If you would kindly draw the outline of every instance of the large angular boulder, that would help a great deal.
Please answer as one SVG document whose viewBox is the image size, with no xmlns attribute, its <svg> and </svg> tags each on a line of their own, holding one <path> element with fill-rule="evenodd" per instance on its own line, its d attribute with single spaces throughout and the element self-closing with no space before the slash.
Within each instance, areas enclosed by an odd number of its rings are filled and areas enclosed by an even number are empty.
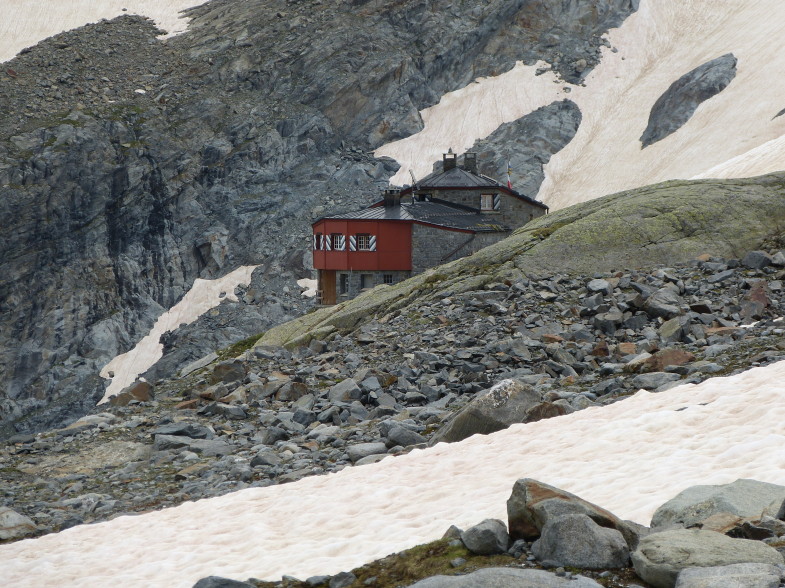
<svg viewBox="0 0 785 588">
<path fill-rule="evenodd" d="M 526 422 L 528 411 L 541 403 L 541 395 L 533 387 L 514 380 L 503 380 L 488 390 L 474 398 L 432 437 L 431 445 L 440 442 L 457 442 L 476 434 L 488 434 L 505 429 L 515 423 Z"/>
<path fill-rule="evenodd" d="M 676 292 L 670 288 L 661 288 L 652 294 L 645 302 L 644 309 L 647 314 L 652 317 L 660 317 L 665 319 L 669 319 L 678 316 L 681 312 L 681 307 L 684 302 L 682 298 Z"/>
<path fill-rule="evenodd" d="M 652 517 L 651 528 L 658 528 L 677 525 L 689 528 L 701 526 L 706 519 L 720 513 L 727 513 L 745 519 L 759 519 L 764 515 L 775 516 L 785 500 L 785 486 L 747 479 L 740 479 L 731 483 L 722 485 L 697 485 L 686 489 L 657 509 Z"/>
<path fill-rule="evenodd" d="M 601 588 L 601 585 L 588 578 L 580 576 L 568 578 L 556 576 L 555 574 L 540 570 L 508 568 L 484 568 L 463 576 L 433 576 L 412 584 L 409 588 L 486 588 L 490 587 L 499 588 Z"/>
<path fill-rule="evenodd" d="M 354 400 L 360 399 L 362 395 L 362 391 L 355 381 L 350 378 L 348 378 L 331 387 L 328 394 L 328 398 L 332 402 L 350 403 Z"/>
<path fill-rule="evenodd" d="M 602 527 L 615 529 L 621 533 L 630 549 L 634 549 L 638 543 L 640 530 L 620 519 L 608 511 L 568 492 L 529 478 L 516 480 L 510 497 L 507 502 L 508 526 L 511 540 L 522 539 L 531 540 L 539 537 L 547 522 L 562 516 L 576 514 L 585 515 Z"/>
<path fill-rule="evenodd" d="M 622 568 L 629 564 L 629 552 L 628 547 L 621 533 L 614 529 L 601 527 L 585 514 L 568 514 L 548 520 L 542 530 L 541 537 L 532 545 L 532 553 L 539 560 L 557 566 L 567 566 L 588 569 Z"/>
<path fill-rule="evenodd" d="M 781 579 L 785 579 L 785 567 L 758 563 L 744 563 L 724 566 L 701 568 L 686 568 L 679 573 L 675 588 L 779 588 Z"/>
<path fill-rule="evenodd" d="M 631 557 L 636 573 L 644 580 L 656 588 L 671 588 L 675 586 L 678 574 L 684 569 L 694 567 L 713 567 L 739 563 L 748 563 L 783 564 L 783 556 L 773 548 L 761 542 L 743 539 L 734 539 L 712 531 L 676 529 L 652 534 L 642 538 L 637 549 L 632 553 Z"/>
<path fill-rule="evenodd" d="M 503 522 L 497 519 L 486 519 L 480 523 L 469 528 L 461 533 L 461 539 L 467 549 L 473 553 L 480 555 L 487 555 L 500 554 L 506 552 L 509 544 L 509 538 L 506 527 Z"/>
</svg>

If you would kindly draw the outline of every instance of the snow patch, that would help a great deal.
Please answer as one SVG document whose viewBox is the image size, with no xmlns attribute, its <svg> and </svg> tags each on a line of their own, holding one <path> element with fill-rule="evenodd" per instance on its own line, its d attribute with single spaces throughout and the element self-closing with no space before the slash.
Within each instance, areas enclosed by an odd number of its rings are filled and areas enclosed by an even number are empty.
<svg viewBox="0 0 785 588">
<path fill-rule="evenodd" d="M 303 289 L 302 296 L 304 297 L 311 298 L 315 296 L 317 292 L 318 281 L 314 279 L 303 278 L 297 281 L 297 285 Z"/>
<path fill-rule="evenodd" d="M 533 423 L 516 425 L 492 435 L 472 437 L 458 444 L 443 444 L 362 467 L 347 468 L 335 474 L 311 477 L 290 484 L 250 489 L 137 516 L 124 516 L 104 523 L 78 526 L 43 537 L 0 546 L 0 565 L 6 585 L 75 587 L 154 586 L 191 587 L 199 578 L 214 574 L 242 580 L 253 577 L 277 581 L 284 573 L 303 578 L 318 574 L 333 574 L 441 536 L 451 524 L 465 528 L 486 518 L 506 519 L 506 502 L 515 480 L 528 476 L 574 493 L 623 517 L 647 525 L 656 507 L 691 485 L 728 483 L 742 476 L 785 486 L 785 361 L 730 377 L 710 379 L 698 385 L 683 385 L 658 394 L 641 391 L 624 401 Z"/>
<path fill-rule="evenodd" d="M 213 280 L 196 279 L 192 287 L 178 303 L 160 316 L 151 330 L 135 347 L 126 353 L 117 356 L 104 366 L 100 373 L 102 378 L 110 378 L 110 372 L 114 374 L 99 405 L 106 402 L 136 380 L 138 376 L 154 365 L 163 355 L 163 347 L 160 343 L 160 338 L 165 332 L 174 330 L 182 324 L 190 324 L 225 299 L 237 301 L 234 291 L 237 285 L 249 285 L 252 273 L 257 266 L 242 266 L 221 278 Z"/>
<path fill-rule="evenodd" d="M 3 0 L 0 4 L 0 62 L 10 60 L 21 50 L 53 35 L 105 19 L 111 19 L 124 14 L 134 14 L 148 17 L 155 21 L 156 25 L 168 33 L 165 38 L 186 31 L 189 20 L 180 14 L 185 9 L 204 4 L 206 0 L 44 0 L 37 1 L 25 0 Z"/>
</svg>

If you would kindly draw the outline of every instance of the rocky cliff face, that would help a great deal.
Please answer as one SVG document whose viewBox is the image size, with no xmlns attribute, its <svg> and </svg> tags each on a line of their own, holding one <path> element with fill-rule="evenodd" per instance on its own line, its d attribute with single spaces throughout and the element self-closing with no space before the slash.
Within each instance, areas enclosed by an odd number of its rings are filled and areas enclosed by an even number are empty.
<svg viewBox="0 0 785 588">
<path fill-rule="evenodd" d="M 275 323 L 303 310 L 295 292 L 277 294 L 304 274 L 310 220 L 324 211 L 356 207 L 374 197 L 397 167 L 393 162 L 372 159 L 368 151 L 421 128 L 418 111 L 478 76 L 504 72 L 518 60 L 546 60 L 566 79 L 577 82 L 596 61 L 602 33 L 636 8 L 634 0 L 550 2 L 428 2 L 419 0 L 324 3 L 318 1 L 235 2 L 216 0 L 193 10 L 191 31 L 164 44 L 148 20 L 127 16 L 50 38 L 4 65 L 0 80 L 0 221 L 6 231 L 0 245 L 0 436 L 19 430 L 35 430 L 71 419 L 102 395 L 103 383 L 96 373 L 111 357 L 128 349 L 148 330 L 157 315 L 178 300 L 197 277 L 214 278 L 242 264 L 259 264 L 253 291 L 232 312 L 243 318 L 226 334 L 209 338 L 215 344 Z M 201 340 L 198 329 L 185 337 Z M 190 357 L 205 350 L 197 345 Z"/>
</svg>

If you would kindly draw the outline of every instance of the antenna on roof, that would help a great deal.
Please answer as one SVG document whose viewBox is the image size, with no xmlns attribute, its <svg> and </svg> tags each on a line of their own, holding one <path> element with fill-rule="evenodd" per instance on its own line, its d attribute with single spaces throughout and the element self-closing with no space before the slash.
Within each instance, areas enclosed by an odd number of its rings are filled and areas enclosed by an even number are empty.
<svg viewBox="0 0 785 588">
<path fill-rule="evenodd" d="M 414 173 L 410 168 L 409 171 L 409 172 L 412 179 L 412 185 L 414 189 L 418 189 L 417 182 Z"/>
</svg>

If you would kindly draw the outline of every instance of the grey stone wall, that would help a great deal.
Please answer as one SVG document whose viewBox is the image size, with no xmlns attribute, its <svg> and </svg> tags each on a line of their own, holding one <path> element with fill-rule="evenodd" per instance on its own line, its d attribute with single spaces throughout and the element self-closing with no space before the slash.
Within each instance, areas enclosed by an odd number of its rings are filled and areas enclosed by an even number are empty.
<svg viewBox="0 0 785 588">
<path fill-rule="evenodd" d="M 475 234 L 443 230 L 414 223 L 412 230 L 412 274 L 420 273 L 426 269 L 469 255 L 508 236 L 508 233 L 479 233 Z"/>
<path fill-rule="evenodd" d="M 479 210 L 481 205 L 481 194 L 492 194 L 499 193 L 501 197 L 501 209 L 497 211 L 482 212 L 487 214 L 491 223 L 495 222 L 515 229 L 544 214 L 546 210 L 509 195 L 503 192 L 491 190 L 433 190 L 433 197 Z"/>
<path fill-rule="evenodd" d="M 392 283 L 397 283 L 410 277 L 413 273 L 409 271 L 355 271 L 351 272 L 338 270 L 336 273 L 336 285 L 337 303 L 353 298 L 359 294 L 365 289 L 369 289 L 384 283 L 384 276 L 388 275 L 392 276 Z M 342 291 L 342 284 L 345 279 L 346 291 Z"/>
</svg>

